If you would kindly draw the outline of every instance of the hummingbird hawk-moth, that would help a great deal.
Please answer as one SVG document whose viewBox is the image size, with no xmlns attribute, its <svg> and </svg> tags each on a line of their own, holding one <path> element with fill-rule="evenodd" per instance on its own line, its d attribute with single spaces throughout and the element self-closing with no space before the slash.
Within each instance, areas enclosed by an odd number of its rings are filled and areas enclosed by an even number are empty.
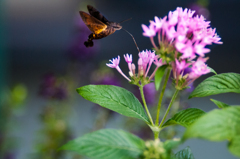
<svg viewBox="0 0 240 159">
<path fill-rule="evenodd" d="M 99 11 L 90 5 L 87 5 L 87 8 L 89 12 L 89 14 L 85 12 L 81 11 L 79 11 L 81 17 L 83 21 L 87 26 L 92 33 L 89 35 L 88 40 L 84 42 L 84 45 L 87 47 L 92 47 L 93 45 L 93 39 L 100 39 L 107 36 L 112 34 L 117 30 L 118 30 L 122 29 L 122 25 L 121 27 L 120 23 L 108 21 Z"/>
</svg>

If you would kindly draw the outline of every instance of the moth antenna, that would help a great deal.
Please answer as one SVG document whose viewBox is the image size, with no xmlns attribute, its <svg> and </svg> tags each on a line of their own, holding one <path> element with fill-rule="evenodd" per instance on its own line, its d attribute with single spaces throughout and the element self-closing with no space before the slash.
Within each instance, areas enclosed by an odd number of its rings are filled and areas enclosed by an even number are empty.
<svg viewBox="0 0 240 159">
<path fill-rule="evenodd" d="M 140 51 L 136 42 L 132 34 L 130 33 L 126 30 L 122 28 L 122 30 L 126 31 L 133 39 L 134 42 L 137 48 L 138 52 L 140 52 Z"/>
<path fill-rule="evenodd" d="M 118 23 L 123 23 L 123 22 L 133 19 L 131 18 L 124 20 Z"/>
</svg>

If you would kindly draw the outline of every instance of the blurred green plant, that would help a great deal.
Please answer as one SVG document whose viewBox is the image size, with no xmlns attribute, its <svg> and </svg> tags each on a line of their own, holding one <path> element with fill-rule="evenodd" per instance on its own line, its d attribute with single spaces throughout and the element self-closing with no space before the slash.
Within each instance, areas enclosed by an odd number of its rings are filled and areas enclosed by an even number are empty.
<svg viewBox="0 0 240 159">
<path fill-rule="evenodd" d="M 25 86 L 21 84 L 18 84 L 10 90 L 4 90 L 5 94 L 1 94 L 0 101 L 0 158 L 4 159 L 8 157 L 15 158 L 15 150 L 17 149 L 18 145 L 18 140 L 12 135 L 12 131 L 16 131 L 13 129 L 17 129 L 17 127 L 15 124 L 14 117 L 19 116 L 19 112 L 23 112 L 25 108 L 25 104 L 27 97 L 28 92 Z"/>
</svg>

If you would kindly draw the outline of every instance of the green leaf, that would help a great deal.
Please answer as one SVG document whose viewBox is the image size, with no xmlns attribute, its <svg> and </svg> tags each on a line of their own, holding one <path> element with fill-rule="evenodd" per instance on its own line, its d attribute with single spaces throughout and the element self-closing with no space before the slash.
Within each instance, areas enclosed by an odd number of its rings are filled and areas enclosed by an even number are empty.
<svg viewBox="0 0 240 159">
<path fill-rule="evenodd" d="M 159 67 L 156 72 L 155 75 L 155 80 L 154 78 L 155 84 L 156 91 L 157 90 L 159 90 L 163 75 L 164 75 L 165 71 L 166 70 L 168 66 L 166 65 L 162 65 L 164 66 Z"/>
<path fill-rule="evenodd" d="M 166 127 L 168 126 L 177 124 L 185 127 L 189 127 L 193 122 L 204 114 L 205 114 L 205 112 L 199 109 L 195 108 L 189 108 L 184 110 L 183 110 L 175 114 L 174 116 L 164 123 L 162 127 Z"/>
<path fill-rule="evenodd" d="M 175 154 L 176 159 L 194 159 L 194 157 L 189 147 L 186 147 L 186 148 L 180 151 Z"/>
<path fill-rule="evenodd" d="M 216 71 L 210 67 L 209 66 L 206 68 L 210 69 L 210 72 L 215 73 L 213 74 L 217 75 Z"/>
<path fill-rule="evenodd" d="M 220 101 L 214 99 L 210 99 L 212 102 L 220 108 L 224 108 L 229 107 L 229 105 Z"/>
<path fill-rule="evenodd" d="M 145 122 L 150 123 L 148 118 L 141 104 L 137 98 L 130 92 L 120 87 L 109 85 L 89 85 L 78 88 L 77 91 L 82 97 L 94 103 L 96 103 L 103 107 L 107 108 L 114 111 L 126 116 L 133 117 L 144 120 Z"/>
<path fill-rule="evenodd" d="M 240 157 L 239 149 L 235 148 L 240 146 L 240 106 L 232 106 L 223 109 L 219 109 L 211 111 L 212 112 L 207 113 L 201 117 L 188 128 L 187 129 L 184 135 L 184 139 L 191 138 L 201 138 L 206 139 L 212 141 L 221 141 L 226 140 L 230 141 L 229 144 L 229 148 L 230 152 L 231 152 L 239 157 Z"/>
<path fill-rule="evenodd" d="M 121 130 L 109 129 L 103 129 L 98 131 L 90 133 L 69 142 L 60 148 L 62 150 L 67 150 L 74 151 L 80 154 L 91 158 L 92 159 L 135 159 L 139 157 L 142 153 L 145 148 L 145 144 L 143 140 L 134 135 L 127 132 Z"/>
<path fill-rule="evenodd" d="M 238 136 L 236 136 L 229 142 L 228 147 L 229 151 L 233 154 L 239 157 L 240 157 L 240 150 L 239 152 L 240 148 L 240 135 Z"/>
<path fill-rule="evenodd" d="M 212 76 L 206 79 L 196 87 L 194 91 L 190 94 L 189 99 L 195 97 L 202 97 L 219 94 L 223 93 L 227 93 L 231 92 L 236 93 L 240 93 L 240 74 L 234 73 L 222 73 L 224 74 L 220 74 Z"/>
<path fill-rule="evenodd" d="M 182 142 L 180 138 L 178 139 L 176 138 L 172 140 L 166 140 L 164 143 L 164 148 L 167 150 L 171 150 L 177 147 L 181 144 L 182 144 Z"/>
</svg>

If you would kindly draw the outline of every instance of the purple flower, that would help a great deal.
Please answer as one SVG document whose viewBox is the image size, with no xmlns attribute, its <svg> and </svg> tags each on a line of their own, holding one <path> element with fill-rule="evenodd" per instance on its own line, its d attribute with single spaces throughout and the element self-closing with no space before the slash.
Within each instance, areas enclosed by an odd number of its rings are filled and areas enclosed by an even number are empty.
<svg viewBox="0 0 240 159">
<path fill-rule="evenodd" d="M 190 4 L 189 8 L 196 11 L 194 14 L 194 16 L 198 15 L 202 15 L 207 19 L 209 19 L 210 15 L 210 13 L 208 9 L 204 6 L 196 3 L 191 3 L 193 4 Z"/>
<path fill-rule="evenodd" d="M 47 98 L 48 99 L 54 99 L 61 100 L 66 99 L 68 95 L 67 86 L 66 82 L 62 80 L 61 80 L 56 77 L 51 73 L 47 74 L 43 77 L 43 80 L 40 86 L 40 89 L 39 94 L 43 97 Z"/>
</svg>

